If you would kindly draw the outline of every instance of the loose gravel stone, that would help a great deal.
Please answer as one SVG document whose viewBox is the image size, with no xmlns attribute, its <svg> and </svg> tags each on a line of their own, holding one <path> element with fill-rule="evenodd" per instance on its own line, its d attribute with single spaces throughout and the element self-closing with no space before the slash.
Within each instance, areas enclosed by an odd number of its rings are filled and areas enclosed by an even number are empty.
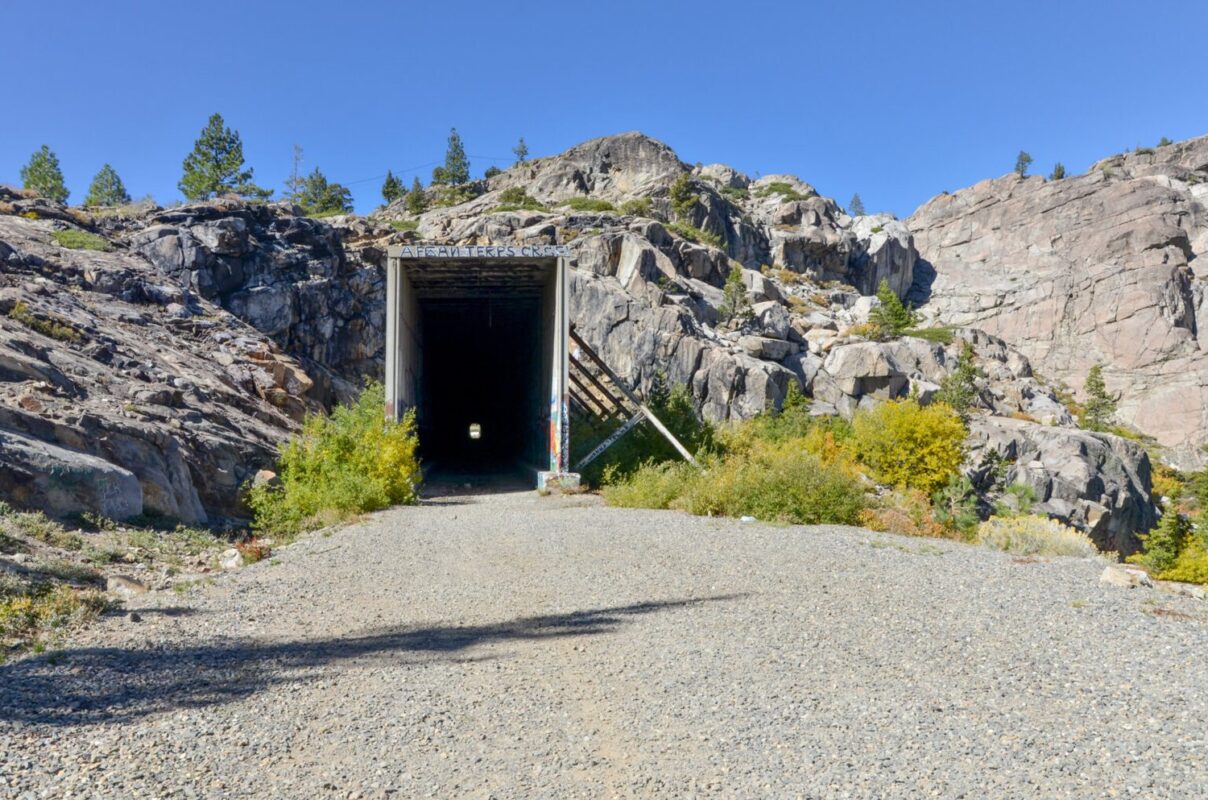
<svg viewBox="0 0 1208 800">
<path fill-rule="evenodd" d="M 901 538 L 844 527 L 780 527 L 659 512 L 603 508 L 593 496 L 538 497 L 530 493 L 448 496 L 372 516 L 362 523 L 274 550 L 272 557 L 185 593 L 150 592 L 127 601 L 142 621 L 116 612 L 54 651 L 0 665 L 0 796 L 40 798 L 513 798 L 700 797 L 1187 798 L 1208 796 L 1208 605 L 1194 598 L 1100 585 L 1101 560 L 1025 559 L 954 543 Z"/>
</svg>

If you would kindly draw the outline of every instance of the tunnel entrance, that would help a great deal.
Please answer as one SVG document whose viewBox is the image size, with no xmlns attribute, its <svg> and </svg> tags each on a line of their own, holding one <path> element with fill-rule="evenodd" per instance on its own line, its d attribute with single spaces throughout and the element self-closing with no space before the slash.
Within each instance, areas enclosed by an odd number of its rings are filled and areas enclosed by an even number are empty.
<svg viewBox="0 0 1208 800">
<path fill-rule="evenodd" d="M 544 436 L 548 379 L 541 370 L 541 298 L 478 298 L 420 300 L 419 309 L 425 344 L 421 355 L 427 366 L 421 371 L 418 404 L 423 457 L 443 469 L 500 472 L 520 464 L 539 466 L 546 451 Z"/>
<path fill-rule="evenodd" d="M 387 270 L 387 416 L 397 419 L 409 408 L 416 412 L 421 457 L 427 469 L 445 476 L 474 476 L 477 483 L 490 476 L 495 484 L 503 476 L 524 476 L 529 486 L 572 479 L 567 472 L 567 313 L 565 247 L 542 246 L 484 247 L 404 246 L 390 249 Z"/>
</svg>

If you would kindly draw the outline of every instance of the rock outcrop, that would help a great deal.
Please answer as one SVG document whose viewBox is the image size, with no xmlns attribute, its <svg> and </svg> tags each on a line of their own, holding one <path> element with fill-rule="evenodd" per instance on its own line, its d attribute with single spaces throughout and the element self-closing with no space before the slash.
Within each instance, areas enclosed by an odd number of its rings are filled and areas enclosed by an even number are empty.
<svg viewBox="0 0 1208 800">
<path fill-rule="evenodd" d="M 947 324 L 977 326 L 1008 341 L 1030 358 L 1044 375 L 1080 388 L 1090 366 L 1102 362 L 1109 390 L 1120 394 L 1119 419 L 1155 437 L 1187 465 L 1205 457 L 1200 447 L 1208 438 L 1208 261 L 1208 141 L 1207 137 L 1101 160 L 1085 175 L 1057 180 L 1011 175 L 932 199 L 906 221 L 921 257 L 912 296 L 932 318 Z"/>
<path fill-rule="evenodd" d="M 1121 437 L 1000 417 L 975 417 L 970 424 L 972 430 L 970 460 L 977 465 L 987 463 L 986 455 L 992 451 L 1006 467 L 1005 474 L 997 476 L 1003 485 L 1021 484 L 1030 488 L 1036 499 L 1032 510 L 1049 515 L 1087 532 L 1101 549 L 1129 556 L 1140 548 L 1136 533 L 1150 529 L 1158 520 L 1150 495 L 1150 462 L 1143 447 Z M 974 470 L 975 482 L 983 486 L 994 479 L 989 469 Z"/>
<path fill-rule="evenodd" d="M 258 466 L 272 460 L 278 444 L 305 411 L 321 406 L 307 395 L 312 382 L 296 360 L 284 354 L 271 339 L 195 292 L 190 281 L 177 282 L 113 240 L 100 239 L 111 252 L 65 249 L 54 240 L 54 232 L 93 226 L 94 221 L 82 214 L 68 215 L 58 206 L 5 193 L 0 199 L 13 213 L 0 214 L 0 468 L 0 495 L 10 502 L 62 514 L 90 511 L 119 519 L 148 514 L 194 523 L 221 524 L 224 517 L 239 514 L 239 488 Z"/>
<path fill-rule="evenodd" d="M 1118 350 L 1136 336 L 1145 350 L 1109 369 L 1109 378 L 1159 374 L 1146 359 L 1165 358 L 1163 369 L 1200 364 L 1195 318 L 1205 303 L 1191 267 L 1203 244 L 1192 168 L 1180 177 L 1170 158 L 1157 165 L 1127 159 L 1112 172 L 1059 182 L 1005 178 L 929 204 L 906 223 L 884 214 L 854 217 L 795 176 L 748 177 L 724 165 L 689 167 L 661 142 L 633 133 L 586 142 L 560 155 L 526 162 L 468 187 L 428 189 L 433 208 L 415 217 L 399 202 L 368 218 L 307 219 L 293 206 L 225 201 L 97 218 L 44 201 L 0 194 L 0 397 L 0 492 L 22 504 L 124 516 L 153 512 L 193 523 L 239 513 L 238 493 L 305 413 L 348 396 L 365 377 L 382 377 L 385 248 L 394 242 L 427 241 L 456 244 L 568 244 L 572 246 L 571 317 L 576 329 L 632 387 L 644 392 L 659 378 L 689 386 L 702 413 L 711 420 L 744 418 L 778 407 L 794 384 L 813 398 L 813 413 L 849 416 L 873 403 L 914 393 L 927 402 L 955 368 L 963 346 L 971 345 L 976 365 L 977 450 L 1013 459 L 1014 476 L 1034 488 L 1045 510 L 1091 532 L 1104 545 L 1126 553 L 1153 518 L 1146 453 L 1114 438 L 1080 433 L 1049 382 L 1031 370 L 1035 359 L 1049 379 L 1087 355 L 1072 351 L 1101 328 Z M 900 295 L 926 296 L 928 314 L 955 327 L 951 344 L 911 336 L 878 343 L 860 335 L 878 301 L 872 295 L 883 279 Z M 99 234 L 110 252 L 63 249 L 51 235 L 69 227 Z M 1082 293 L 1112 297 L 1111 313 L 1101 319 Z M 727 297 L 722 287 L 737 269 L 746 297 Z M 1039 269 L 1039 281 L 1012 277 L 1017 250 L 1019 263 Z M 1070 269 L 1066 259 L 1089 251 L 1104 260 Z M 1068 233 L 1028 217 L 1052 213 Z M 1200 385 L 1202 374 L 1186 374 L 1181 385 Z M 1103 208 L 1117 209 L 1114 224 L 1100 218 Z M 1059 304 L 1061 325 L 1045 322 Z"/>
</svg>

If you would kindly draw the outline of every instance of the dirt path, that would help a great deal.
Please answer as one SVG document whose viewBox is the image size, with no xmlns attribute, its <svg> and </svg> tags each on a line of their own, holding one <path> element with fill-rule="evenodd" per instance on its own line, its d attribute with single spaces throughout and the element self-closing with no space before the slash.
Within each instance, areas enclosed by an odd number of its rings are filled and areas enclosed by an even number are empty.
<svg viewBox="0 0 1208 800">
<path fill-rule="evenodd" d="M 1099 563 L 1075 560 L 1029 563 L 977 548 L 832 528 L 784 528 L 601 507 L 593 497 L 544 498 L 513 494 L 455 496 L 377 515 L 359 525 L 282 548 L 269 560 L 181 594 L 155 593 L 134 601 L 141 621 L 114 614 L 60 651 L 0 666 L 0 797 L 496 797 L 1207 797 L 1208 607 L 1194 600 L 1098 586 Z"/>
</svg>

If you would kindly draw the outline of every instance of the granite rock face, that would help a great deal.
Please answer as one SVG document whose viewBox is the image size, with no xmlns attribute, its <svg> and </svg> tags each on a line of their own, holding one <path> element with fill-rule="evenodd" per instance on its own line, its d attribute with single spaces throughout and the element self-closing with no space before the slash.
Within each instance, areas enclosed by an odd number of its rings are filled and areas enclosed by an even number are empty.
<svg viewBox="0 0 1208 800">
<path fill-rule="evenodd" d="M 1150 462 L 1143 447 L 1120 437 L 1002 417 L 976 417 L 971 421 L 970 462 L 982 463 L 986 454 L 992 451 L 1008 466 L 1001 482 L 1006 485 L 1021 484 L 1031 488 L 1035 496 L 1034 511 L 1048 515 L 1087 532 L 1101 549 L 1129 556 L 1141 548 L 1136 534 L 1155 525 L 1158 517 L 1150 496 Z M 985 483 L 990 475 L 974 469 L 975 482 Z"/>
<path fill-rule="evenodd" d="M 384 261 L 390 244 L 425 241 L 452 244 L 568 244 L 572 249 L 571 316 L 577 331 L 634 390 L 646 391 L 660 378 L 689 386 L 701 414 L 712 420 L 742 419 L 779 407 L 793 385 L 814 398 L 813 413 L 850 416 L 876 402 L 914 393 L 926 403 L 937 393 L 968 344 L 979 370 L 973 412 L 997 433 L 976 446 L 1024 454 L 1044 469 L 1017 467 L 1055 513 L 1121 551 L 1152 517 L 1145 453 L 1083 439 L 1047 378 L 1064 378 L 1052 353 L 1081 346 L 1077 324 L 1047 338 L 1036 312 L 1061 280 L 1062 259 L 1048 256 L 1027 218 L 1044 181 L 1005 179 L 976 191 L 1006 193 L 1007 200 L 933 201 L 906 224 L 887 215 L 852 216 L 793 175 L 752 179 L 724 165 L 688 167 L 665 145 L 638 133 L 587 141 L 558 156 L 526 162 L 458 191 L 428 189 L 432 208 L 414 217 L 398 202 L 367 218 L 307 219 L 294 206 L 223 201 L 150 211 L 131 217 L 95 217 L 45 201 L 0 194 L 0 358 L 0 432 L 13 444 L 0 459 L 0 494 L 21 482 L 35 487 L 17 501 L 69 513 L 85 506 L 118 514 L 152 511 L 193 523 L 239 514 L 238 490 L 273 459 L 275 449 L 306 413 L 350 396 L 364 378 L 381 378 L 384 359 Z M 1199 364 L 1184 342 L 1205 302 L 1192 270 L 1206 239 L 1196 232 L 1193 172 L 1172 179 L 1169 166 L 1125 162 L 1112 178 L 1082 178 L 1089 196 L 1125 183 L 1141 194 L 1117 222 L 1130 232 L 1118 241 L 1092 209 L 1067 223 L 1082 248 L 1118 254 L 1141 274 L 1167 263 L 1172 280 L 1129 290 L 1138 310 L 1101 320 L 1119 349 L 1136 331 L 1130 318 L 1174 320 L 1128 366 L 1109 369 L 1109 384 L 1145 373 L 1150 356 L 1174 353 L 1164 364 Z M 908 336 L 878 343 L 860 335 L 883 279 L 899 294 L 926 293 L 928 314 L 956 326 L 951 345 Z M 122 490 L 104 498 L 81 491 L 67 499 L 44 480 L 61 467 L 72 474 L 111 474 Z M 1017 226 L 1029 236 L 1019 258 L 1040 260 L 1042 281 L 1008 276 L 997 228 Z M 64 250 L 50 236 L 61 228 L 84 228 L 105 237 L 112 252 Z M 1047 434 L 1001 433 L 999 422 L 1045 422 Z M 503 191 L 522 188 L 531 208 L 500 209 Z M 952 263 L 974 258 L 983 276 L 954 279 Z M 1096 329 L 1095 317 L 1070 300 L 1068 320 Z M 1103 293 L 1114 285 L 1109 262 L 1087 286 Z M 52 321 L 79 335 L 58 340 L 44 331 Z M 1164 196 L 1174 210 L 1143 223 L 1158 201 Z M 741 279 L 740 298 L 723 290 L 734 270 Z M 1023 205 L 1008 212 L 994 206 L 1014 198 Z M 1048 248 L 1067 247 L 1053 231 Z M 1002 278 L 994 295 L 982 285 Z"/>
<path fill-rule="evenodd" d="M 1109 391 L 1120 394 L 1120 419 L 1157 438 L 1189 466 L 1205 457 L 1199 446 L 1208 440 L 1208 342 L 1204 332 L 1208 317 L 1208 258 L 1208 141 L 1207 137 L 1103 160 L 1084 175 L 1057 180 L 1009 175 L 931 200 L 906 221 L 921 257 L 912 295 L 928 315 L 947 324 L 977 326 L 1013 344 L 1044 374 L 1079 390 L 1090 366 L 1102 362 Z"/>
<path fill-rule="evenodd" d="M 266 336 L 156 268 L 121 245 L 120 235 L 111 240 L 112 252 L 63 249 L 52 238 L 53 231 L 95 223 L 85 216 L 58 215 L 40 202 L 7 195 L 13 214 L 0 214 L 0 476 L 0 498 L 60 515 L 89 511 L 119 519 L 152 513 L 185 522 L 221 524 L 224 518 L 240 514 L 239 488 L 258 466 L 272 461 L 278 444 L 305 411 L 322 407 L 308 394 L 312 383 L 303 368 Z"/>
</svg>

